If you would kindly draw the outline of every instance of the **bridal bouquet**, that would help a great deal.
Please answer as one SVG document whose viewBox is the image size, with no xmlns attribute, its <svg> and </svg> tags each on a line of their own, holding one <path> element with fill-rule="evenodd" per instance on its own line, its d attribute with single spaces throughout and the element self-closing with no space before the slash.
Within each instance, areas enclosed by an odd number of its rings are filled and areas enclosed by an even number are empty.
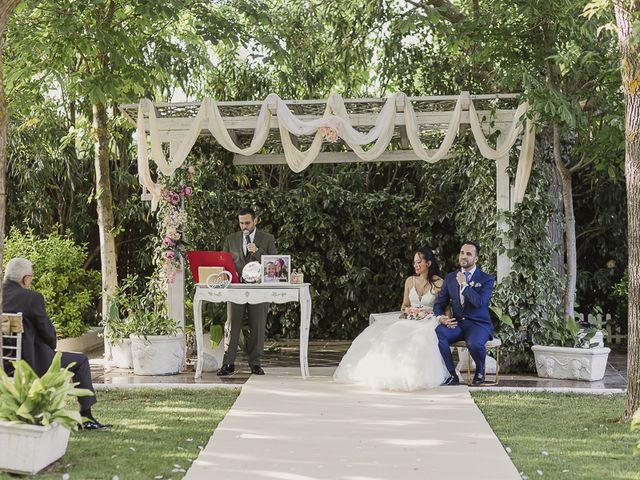
<svg viewBox="0 0 640 480">
<path fill-rule="evenodd" d="M 426 318 L 431 313 L 427 307 L 409 307 L 405 310 L 406 316 L 407 314 L 407 319 L 412 320 L 422 320 Z"/>
</svg>

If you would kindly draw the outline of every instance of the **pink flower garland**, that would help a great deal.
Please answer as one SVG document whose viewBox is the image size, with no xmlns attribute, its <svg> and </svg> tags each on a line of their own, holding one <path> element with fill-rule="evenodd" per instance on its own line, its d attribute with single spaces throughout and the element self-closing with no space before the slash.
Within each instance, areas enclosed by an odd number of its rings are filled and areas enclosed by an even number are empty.
<svg viewBox="0 0 640 480">
<path fill-rule="evenodd" d="M 174 283 L 177 272 L 183 267 L 181 261 L 185 248 L 182 239 L 182 233 L 187 221 L 187 214 L 185 208 L 185 200 L 194 193 L 190 186 L 184 185 L 175 190 L 162 189 L 161 194 L 163 218 L 162 223 L 164 232 L 163 236 L 161 258 L 163 270 L 168 283 Z"/>
</svg>

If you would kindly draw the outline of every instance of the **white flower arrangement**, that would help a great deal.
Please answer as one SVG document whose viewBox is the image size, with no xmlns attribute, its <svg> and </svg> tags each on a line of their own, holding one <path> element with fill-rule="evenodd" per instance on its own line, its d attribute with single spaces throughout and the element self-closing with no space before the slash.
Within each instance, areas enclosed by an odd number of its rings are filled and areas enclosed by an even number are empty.
<svg viewBox="0 0 640 480">
<path fill-rule="evenodd" d="M 422 320 L 431 314 L 430 310 L 426 306 L 422 306 L 418 307 L 413 306 L 409 307 L 405 310 L 407 320 Z"/>
<path fill-rule="evenodd" d="M 478 288 L 482 286 L 483 285 L 479 282 L 476 282 L 472 281 L 467 284 L 472 288 L 478 287 Z"/>
</svg>

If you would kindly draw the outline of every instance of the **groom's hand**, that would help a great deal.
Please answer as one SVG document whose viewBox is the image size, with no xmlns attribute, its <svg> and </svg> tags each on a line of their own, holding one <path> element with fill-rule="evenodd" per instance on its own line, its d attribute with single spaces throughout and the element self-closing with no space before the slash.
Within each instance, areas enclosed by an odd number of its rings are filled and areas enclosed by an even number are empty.
<svg viewBox="0 0 640 480">
<path fill-rule="evenodd" d="M 452 329 L 457 327 L 457 320 L 454 318 L 450 318 L 446 316 L 442 316 L 439 318 L 439 322 L 447 327 Z"/>
<path fill-rule="evenodd" d="M 461 272 L 458 272 L 456 276 L 456 279 L 460 286 L 462 286 L 466 285 L 466 279 L 465 275 Z"/>
</svg>

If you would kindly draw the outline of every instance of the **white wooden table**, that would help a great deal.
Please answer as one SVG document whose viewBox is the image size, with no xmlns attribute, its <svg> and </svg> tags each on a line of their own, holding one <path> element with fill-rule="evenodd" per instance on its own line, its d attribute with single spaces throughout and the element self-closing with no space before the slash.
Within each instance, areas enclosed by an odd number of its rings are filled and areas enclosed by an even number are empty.
<svg viewBox="0 0 640 480">
<path fill-rule="evenodd" d="M 309 287 L 309 283 L 303 284 L 232 284 L 224 289 L 215 289 L 202 285 L 197 285 L 193 303 L 195 330 L 197 350 L 197 362 L 195 376 L 196 380 L 201 377 L 203 365 L 203 338 L 202 315 L 202 301 L 215 303 L 230 302 L 241 304 L 276 303 L 299 302 L 301 318 L 300 325 L 300 362 L 301 374 L 303 378 L 309 376 L 308 357 L 308 344 L 311 314 L 311 299 Z"/>
</svg>

